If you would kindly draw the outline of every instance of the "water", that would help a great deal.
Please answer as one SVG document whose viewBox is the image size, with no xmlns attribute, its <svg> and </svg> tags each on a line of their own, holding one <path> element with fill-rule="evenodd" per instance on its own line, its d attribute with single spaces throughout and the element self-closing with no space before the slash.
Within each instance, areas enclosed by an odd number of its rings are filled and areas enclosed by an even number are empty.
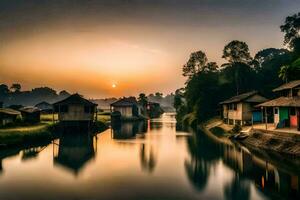
<svg viewBox="0 0 300 200">
<path fill-rule="evenodd" d="M 1 164 L 0 173 L 0 199 L 88 199 L 144 199 L 238 199 L 299 199 L 299 166 L 277 160 L 273 161 L 262 156 L 253 155 L 237 146 L 227 145 L 215 142 L 202 133 L 197 133 L 176 131 L 176 122 L 173 114 L 165 114 L 161 119 L 157 119 L 143 123 L 128 123 L 114 127 L 92 138 L 85 135 L 77 136 L 66 136 L 48 145 L 24 150 L 0 151 Z"/>
</svg>

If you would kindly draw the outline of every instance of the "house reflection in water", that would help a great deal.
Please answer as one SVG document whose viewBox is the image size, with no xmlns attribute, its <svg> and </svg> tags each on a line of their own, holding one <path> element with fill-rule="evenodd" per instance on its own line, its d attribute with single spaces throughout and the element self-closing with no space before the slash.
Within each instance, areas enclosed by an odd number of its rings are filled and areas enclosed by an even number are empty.
<svg viewBox="0 0 300 200">
<path fill-rule="evenodd" d="M 141 134 L 147 132 L 147 128 L 148 129 L 146 121 L 139 121 L 135 122 L 125 122 L 113 123 L 112 126 L 111 130 L 112 132 L 112 138 L 115 139 L 131 139 L 136 137 L 136 134 Z"/>
<path fill-rule="evenodd" d="M 65 134 L 58 139 L 53 142 L 53 156 L 54 164 L 62 166 L 77 175 L 82 168 L 87 164 L 87 162 L 94 158 L 97 151 L 97 137 L 90 134 Z"/>
<path fill-rule="evenodd" d="M 237 184 L 241 186 L 245 186 L 246 180 L 254 180 L 256 187 L 268 196 L 269 196 L 275 199 L 281 198 L 283 197 L 289 199 L 298 199 L 300 198 L 299 194 L 300 186 L 299 180 L 300 176 L 298 169 L 295 167 L 291 166 L 289 171 L 282 171 L 277 167 L 272 164 L 241 149 L 231 146 L 226 146 L 224 153 L 224 163 L 230 167 L 230 168 L 234 169 L 239 180 Z M 246 196 L 240 196 L 239 199 L 246 199 Z M 248 191 L 251 187 L 248 185 Z M 242 189 L 246 190 L 247 188 L 239 188 Z M 234 187 L 235 183 L 231 183 Z"/>
</svg>

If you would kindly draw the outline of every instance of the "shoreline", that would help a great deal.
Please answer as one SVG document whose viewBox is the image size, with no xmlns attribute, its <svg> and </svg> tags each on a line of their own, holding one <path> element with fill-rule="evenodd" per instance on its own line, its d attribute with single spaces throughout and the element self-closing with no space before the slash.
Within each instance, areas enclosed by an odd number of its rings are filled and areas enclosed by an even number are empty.
<svg viewBox="0 0 300 200">
<path fill-rule="evenodd" d="M 255 130 L 250 131 L 248 137 L 242 140 L 233 140 L 226 137 L 225 136 L 226 140 L 217 136 L 210 130 L 215 127 L 219 127 L 223 124 L 222 120 L 210 119 L 205 122 L 200 124 L 198 127 L 214 140 L 219 142 L 223 142 L 229 140 L 231 142 L 225 142 L 229 144 L 237 143 L 243 146 L 252 151 L 260 152 L 264 154 L 272 154 L 277 156 L 275 157 L 282 156 L 287 156 L 292 158 L 295 157 L 300 158 L 300 135 L 273 132 L 269 131 Z M 226 130 L 223 131 L 227 132 Z"/>
<path fill-rule="evenodd" d="M 0 150 L 6 149 L 19 148 L 28 148 L 32 147 L 51 143 L 52 140 L 58 138 L 60 134 L 60 128 L 58 123 L 47 123 L 43 122 L 41 123 L 28 126 L 22 126 L 6 128 L 0 129 Z M 104 131 L 108 128 L 107 122 L 97 121 L 95 125 L 91 131 L 95 133 L 100 133 Z"/>
</svg>

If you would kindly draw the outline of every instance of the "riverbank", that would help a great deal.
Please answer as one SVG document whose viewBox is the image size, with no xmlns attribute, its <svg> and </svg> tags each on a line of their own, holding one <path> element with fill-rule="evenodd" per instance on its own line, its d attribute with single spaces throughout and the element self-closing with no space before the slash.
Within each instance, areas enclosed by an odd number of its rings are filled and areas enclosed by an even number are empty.
<svg viewBox="0 0 300 200">
<path fill-rule="evenodd" d="M 44 142 L 46 143 L 51 141 L 53 137 L 51 131 L 52 127 L 53 128 L 54 124 L 50 123 L 39 123 L 39 124 L 27 126 L 17 127 L 6 128 L 0 129 L 0 148 L 6 148 L 16 146 L 28 145 L 33 144 L 39 142 Z"/>
<path fill-rule="evenodd" d="M 251 130 L 247 127 L 243 129 L 248 129 L 247 135 L 248 135 L 245 139 L 239 140 L 230 140 L 240 144 L 244 146 L 249 149 L 256 151 L 265 151 L 269 153 L 276 154 L 283 154 L 289 156 L 300 157 L 300 135 L 292 133 L 280 132 L 271 131 L 255 130 Z M 223 123 L 222 120 L 214 118 L 216 119 L 211 119 L 200 125 L 199 126 L 204 132 L 214 139 L 220 142 L 224 142 L 228 143 L 227 141 L 228 137 L 232 135 L 230 132 L 230 128 L 233 128 L 228 125 Z M 222 133 L 223 132 L 223 136 L 220 136 Z"/>
<path fill-rule="evenodd" d="M 0 149 L 7 148 L 11 148 L 27 146 L 33 146 L 37 144 L 48 144 L 54 139 L 58 137 L 59 127 L 58 123 L 53 122 L 53 117 L 49 115 L 41 115 L 41 123 L 30 125 L 19 125 L 8 127 L 0 128 Z M 110 117 L 103 115 L 98 115 L 98 119 L 93 128 L 91 132 L 97 133 L 102 132 L 108 128 L 110 121 Z M 54 117 L 57 119 L 57 116 Z"/>
</svg>

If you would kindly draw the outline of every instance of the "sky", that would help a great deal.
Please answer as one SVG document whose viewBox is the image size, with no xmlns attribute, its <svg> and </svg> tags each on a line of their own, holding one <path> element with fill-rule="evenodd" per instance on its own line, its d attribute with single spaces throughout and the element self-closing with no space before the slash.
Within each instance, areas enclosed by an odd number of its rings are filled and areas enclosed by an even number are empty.
<svg viewBox="0 0 300 200">
<path fill-rule="evenodd" d="M 216 61 L 219 65 L 226 61 L 221 58 L 224 46 L 232 40 L 241 40 L 246 42 L 249 46 L 252 56 L 261 49 L 272 47 L 283 48 L 283 35 L 278 27 L 283 23 L 286 16 L 291 15 L 300 11 L 300 0 L 172 0 L 36 0 L 0 0 L 0 83 L 20 83 L 25 91 L 35 87 L 48 86 L 58 91 L 65 90 L 72 92 L 78 92 L 90 98 L 116 97 L 136 95 L 142 92 L 147 94 L 157 92 L 170 93 L 184 86 L 185 79 L 182 75 L 181 68 L 188 59 L 191 52 L 202 50 L 207 54 L 209 61 Z"/>
</svg>

